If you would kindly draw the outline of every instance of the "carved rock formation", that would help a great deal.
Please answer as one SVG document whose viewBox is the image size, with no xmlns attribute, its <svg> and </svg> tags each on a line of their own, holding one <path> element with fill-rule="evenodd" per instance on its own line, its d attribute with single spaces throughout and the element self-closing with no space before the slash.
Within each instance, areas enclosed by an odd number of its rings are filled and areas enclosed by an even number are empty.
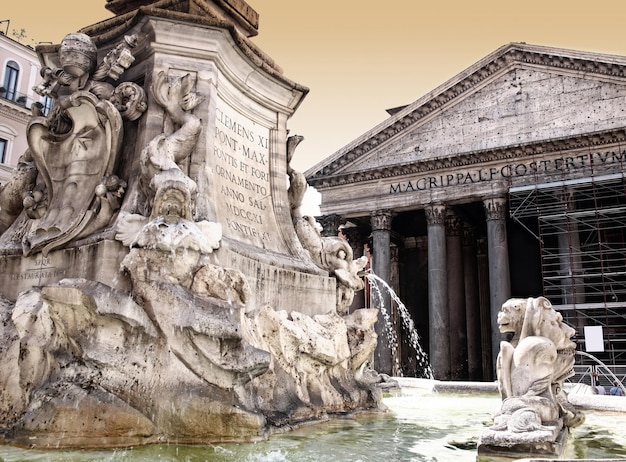
<svg viewBox="0 0 626 462">
<path fill-rule="evenodd" d="M 44 447 L 89 447 L 134 445 L 170 440 L 193 443 L 259 438 L 270 428 L 324 417 L 329 413 L 379 407 L 380 392 L 373 388 L 365 373 L 376 345 L 376 310 L 359 311 L 344 317 L 354 292 L 364 285 L 358 275 L 365 261 L 352 259 L 352 250 L 342 238 L 321 238 L 311 217 L 284 218 L 284 239 L 301 240 L 306 250 L 291 244 L 294 255 L 263 255 L 259 247 L 249 260 L 254 271 L 245 266 L 240 255 L 252 246 L 225 239 L 227 220 L 209 220 L 206 202 L 212 191 L 206 141 L 212 99 L 196 90 L 198 73 L 155 71 L 144 78 L 151 83 L 149 96 L 140 85 L 129 80 L 115 84 L 135 60 L 133 50 L 148 39 L 130 35 L 120 38 L 99 61 L 97 45 L 85 34 L 68 34 L 42 71 L 44 79 L 35 91 L 57 100 L 49 115 L 35 114 L 28 127 L 29 148 L 13 178 L 0 192 L 0 251 L 6 267 L 20 268 L 15 274 L 0 274 L 4 281 L 19 281 L 19 291 L 4 284 L 0 306 L 0 433 L 6 443 Z M 315 280 L 316 289 L 332 303 L 321 314 L 305 315 L 297 304 L 283 310 L 258 301 L 258 286 L 275 286 L 279 269 L 294 280 Z M 270 173 L 258 170 L 262 188 L 280 197 L 251 199 L 258 222 L 275 220 L 274 202 L 298 207 L 307 182 L 292 170 L 292 190 L 270 187 Z M 298 257 L 304 273 L 283 268 Z M 267 162 L 270 150 L 258 154 L 257 167 Z M 198 200 L 206 205 L 199 213 Z M 238 268 L 220 262 L 239 263 Z M 147 110 L 150 121 L 141 119 Z"/>
</svg>

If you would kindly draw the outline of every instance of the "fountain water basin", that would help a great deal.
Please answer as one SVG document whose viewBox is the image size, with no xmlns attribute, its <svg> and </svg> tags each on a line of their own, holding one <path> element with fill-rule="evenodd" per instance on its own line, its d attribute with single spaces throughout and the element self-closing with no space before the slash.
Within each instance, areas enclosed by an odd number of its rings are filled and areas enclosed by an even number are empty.
<svg viewBox="0 0 626 462">
<path fill-rule="evenodd" d="M 259 462 L 264 461 L 291 462 L 314 461 L 318 462 L 342 460 L 347 462 L 388 460 L 399 461 L 473 462 L 477 459 L 476 444 L 481 434 L 492 421 L 492 415 L 500 408 L 500 398 L 495 391 L 495 383 L 441 382 L 424 379 L 396 378 L 401 388 L 387 392 L 384 402 L 389 412 L 365 412 L 342 417 L 335 417 L 325 422 L 306 425 L 289 432 L 274 434 L 264 441 L 253 443 L 227 443 L 197 446 L 178 445 L 174 442 L 143 447 L 101 450 L 45 451 L 0 447 L 0 458 L 6 462 L 29 460 L 68 461 L 142 461 L 153 460 L 174 461 L 183 460 L 240 461 Z M 572 431 L 562 458 L 568 459 L 626 459 L 626 437 L 622 430 L 626 424 L 626 412 L 617 410 L 590 410 L 595 402 L 612 400 L 613 405 L 604 408 L 619 409 L 620 398 L 582 394 L 572 394 L 574 403 L 579 398 L 586 410 L 586 422 Z"/>
</svg>

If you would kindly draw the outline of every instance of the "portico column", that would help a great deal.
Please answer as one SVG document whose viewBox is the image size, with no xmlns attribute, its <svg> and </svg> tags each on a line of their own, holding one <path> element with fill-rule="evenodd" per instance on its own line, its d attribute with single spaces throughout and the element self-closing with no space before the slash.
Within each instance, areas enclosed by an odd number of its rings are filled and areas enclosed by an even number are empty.
<svg viewBox="0 0 626 462">
<path fill-rule="evenodd" d="M 506 226 L 506 197 L 493 197 L 484 200 L 487 223 L 487 237 L 489 272 L 490 308 L 492 348 L 492 365 L 495 366 L 495 360 L 499 351 L 499 346 L 501 338 L 497 322 L 497 315 L 502 305 L 511 295 L 510 273 L 508 251 L 508 244 Z"/>
<path fill-rule="evenodd" d="M 445 222 L 446 232 L 446 259 L 447 271 L 449 323 L 450 353 L 450 371 L 452 380 L 458 380 L 466 378 L 467 370 L 467 339 L 465 311 L 465 296 L 463 270 L 462 239 L 461 240 L 462 222 L 453 212 L 448 210 Z"/>
<path fill-rule="evenodd" d="M 442 204 L 431 204 L 424 209 L 427 221 L 428 245 L 428 282 L 429 316 L 429 359 L 436 379 L 445 380 L 450 379 L 450 349 L 448 332 L 449 320 L 447 293 L 446 237 L 445 226 L 446 207 Z"/>
<path fill-rule="evenodd" d="M 386 282 L 391 285 L 391 250 L 390 246 L 391 242 L 391 224 L 394 213 L 390 210 L 377 210 L 372 212 L 370 217 L 372 230 L 372 260 L 371 267 L 374 274 Z M 379 372 L 391 375 L 393 368 L 393 362 L 391 350 L 387 336 L 385 325 L 385 320 L 381 309 L 375 328 L 378 337 L 378 341 L 374 356 L 374 369 Z M 386 290 L 382 290 L 382 301 L 384 308 L 390 312 L 391 308 L 391 298 L 389 294 Z"/>
<path fill-rule="evenodd" d="M 482 380 L 486 381 L 490 381 L 494 380 L 494 370 L 492 366 L 492 360 L 497 352 L 492 353 L 491 336 L 490 298 L 489 281 L 489 275 L 487 251 L 487 241 L 486 236 L 482 235 L 476 239 L 476 256 L 478 272 L 477 273 L 479 307 L 480 311 L 480 329 L 481 351 L 481 358 Z"/>
<path fill-rule="evenodd" d="M 465 289 L 465 310 L 466 316 L 467 340 L 468 378 L 473 381 L 478 381 L 482 379 L 481 369 L 481 333 L 478 282 L 477 246 L 473 229 L 466 224 L 463 228 L 463 258 Z"/>
</svg>

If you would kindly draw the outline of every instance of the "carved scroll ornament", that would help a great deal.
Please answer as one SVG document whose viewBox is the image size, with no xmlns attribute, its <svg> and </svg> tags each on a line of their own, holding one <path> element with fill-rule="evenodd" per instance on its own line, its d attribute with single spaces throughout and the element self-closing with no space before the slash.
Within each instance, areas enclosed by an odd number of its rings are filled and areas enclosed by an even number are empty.
<svg viewBox="0 0 626 462">
<path fill-rule="evenodd" d="M 134 60 L 131 50 L 137 43 L 137 36 L 127 36 L 98 63 L 96 46 L 86 34 L 68 34 L 62 41 L 58 54 L 59 68 L 44 67 L 42 71 L 43 82 L 33 89 L 41 95 L 56 99 L 55 105 L 46 117 L 36 108 L 27 128 L 28 151 L 22 158 L 19 168 L 0 199 L 2 229 L 4 234 L 0 240 L 0 247 L 11 247 L 19 241 L 25 256 L 40 252 L 45 255 L 52 250 L 62 247 L 71 241 L 90 235 L 107 226 L 115 213 L 120 207 L 127 184 L 115 174 L 116 162 L 123 142 L 123 129 L 122 118 L 135 121 L 146 109 L 145 94 L 142 88 L 131 82 L 126 82 L 117 88 L 110 82 L 118 79 Z M 23 210 L 23 218 L 18 222 L 17 218 Z"/>
</svg>

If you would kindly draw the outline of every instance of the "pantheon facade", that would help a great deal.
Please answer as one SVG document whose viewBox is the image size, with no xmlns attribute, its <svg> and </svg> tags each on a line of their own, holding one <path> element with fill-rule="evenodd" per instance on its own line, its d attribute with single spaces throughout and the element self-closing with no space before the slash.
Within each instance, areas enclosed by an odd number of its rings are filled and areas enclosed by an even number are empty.
<svg viewBox="0 0 626 462">
<path fill-rule="evenodd" d="M 569 324 L 576 328 L 579 347 L 610 365 L 626 365 L 626 57 L 514 43 L 503 46 L 410 105 L 388 110 L 389 118 L 304 173 L 309 183 L 321 193 L 321 221 L 329 234 L 344 233 L 357 254 L 371 253 L 371 271 L 391 285 L 408 310 L 437 379 L 492 380 L 500 339 L 496 316 L 503 302 L 512 297 L 546 296 Z M 392 315 L 394 327 L 386 329 L 382 317 L 378 325 L 379 337 L 396 330 L 397 346 L 381 341 L 375 357 L 376 367 L 385 373 L 424 374 L 397 315 Z M 355 299 L 355 305 L 370 305 L 369 295 Z"/>
</svg>

